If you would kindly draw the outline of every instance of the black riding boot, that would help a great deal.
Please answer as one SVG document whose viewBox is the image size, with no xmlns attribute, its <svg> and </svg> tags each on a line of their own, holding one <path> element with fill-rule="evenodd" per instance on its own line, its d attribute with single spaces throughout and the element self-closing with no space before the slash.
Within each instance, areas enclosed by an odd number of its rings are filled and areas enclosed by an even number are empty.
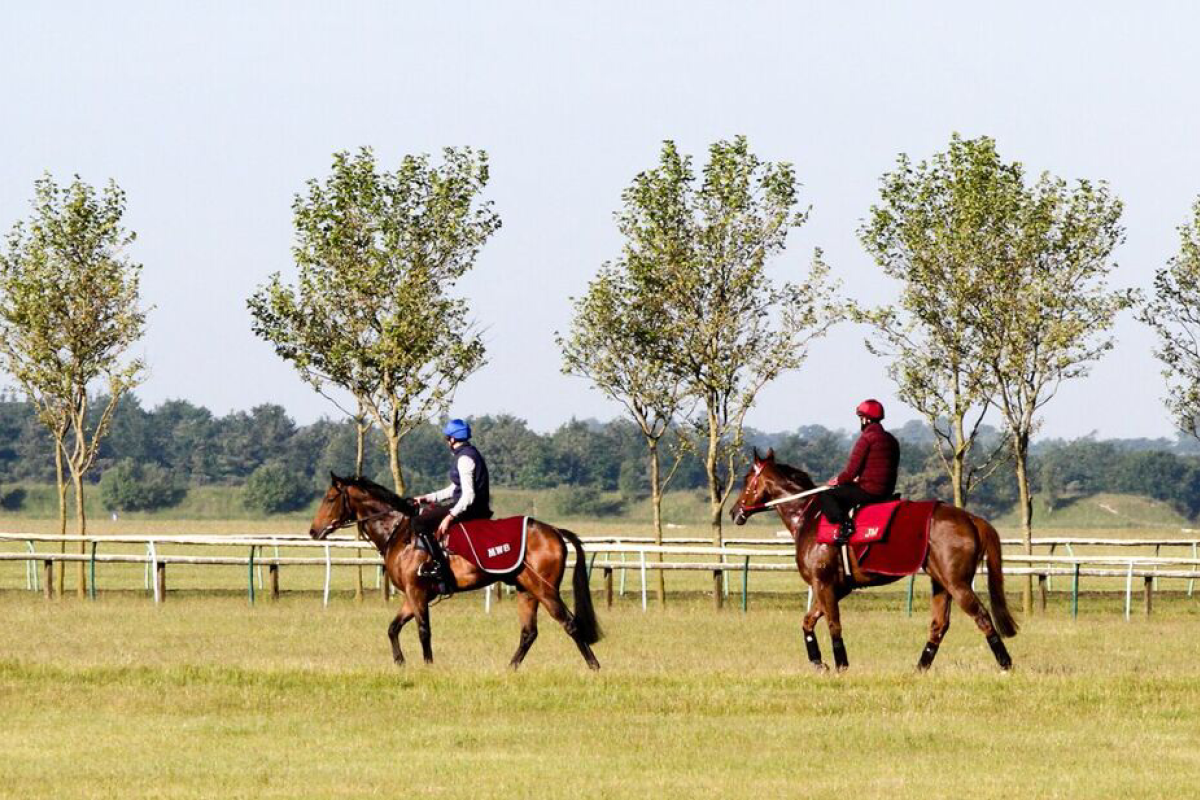
<svg viewBox="0 0 1200 800">
<path fill-rule="evenodd" d="M 430 536 L 422 535 L 421 540 L 430 557 L 418 570 L 418 576 L 430 579 L 433 583 L 438 594 L 445 595 L 451 594 L 454 589 L 453 574 L 443 549 L 436 539 L 436 535 Z"/>
<path fill-rule="evenodd" d="M 853 517 L 848 513 L 841 523 L 837 536 L 835 538 L 835 545 L 840 547 L 847 544 L 853 534 L 855 529 Z"/>
</svg>

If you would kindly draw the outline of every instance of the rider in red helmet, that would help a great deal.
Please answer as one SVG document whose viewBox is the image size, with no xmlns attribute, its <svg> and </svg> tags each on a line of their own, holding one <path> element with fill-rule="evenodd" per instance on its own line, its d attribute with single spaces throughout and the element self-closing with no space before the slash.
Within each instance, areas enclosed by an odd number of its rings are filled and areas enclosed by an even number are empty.
<svg viewBox="0 0 1200 800">
<path fill-rule="evenodd" d="M 895 491 L 899 459 L 899 445 L 896 439 L 882 427 L 881 422 L 885 415 L 883 405 L 878 400 L 870 399 L 860 403 L 856 410 L 860 422 L 861 434 L 854 446 L 844 471 L 829 481 L 833 488 L 819 495 L 824 515 L 828 520 L 841 526 L 837 544 L 844 544 L 853 532 L 852 510 L 859 506 L 888 499 Z"/>
</svg>

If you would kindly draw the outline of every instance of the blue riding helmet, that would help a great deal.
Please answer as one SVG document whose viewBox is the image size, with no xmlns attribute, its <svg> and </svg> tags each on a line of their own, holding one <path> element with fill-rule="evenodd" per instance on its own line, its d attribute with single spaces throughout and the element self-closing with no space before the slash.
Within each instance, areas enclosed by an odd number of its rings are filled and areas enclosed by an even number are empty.
<svg viewBox="0 0 1200 800">
<path fill-rule="evenodd" d="M 448 421 L 443 429 L 443 435 L 461 441 L 465 441 L 471 439 L 471 430 L 469 424 L 461 419 L 453 419 Z"/>
</svg>

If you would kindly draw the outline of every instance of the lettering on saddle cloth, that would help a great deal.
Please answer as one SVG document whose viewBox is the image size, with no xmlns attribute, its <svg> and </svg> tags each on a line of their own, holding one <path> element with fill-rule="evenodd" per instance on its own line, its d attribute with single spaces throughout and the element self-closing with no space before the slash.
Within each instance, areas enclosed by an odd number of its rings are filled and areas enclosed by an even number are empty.
<svg viewBox="0 0 1200 800">
<path fill-rule="evenodd" d="M 849 541 L 862 571 L 885 575 L 906 575 L 918 572 L 923 566 L 928 549 L 929 531 L 938 501 L 906 501 L 902 500 L 865 505 L 855 514 L 855 532 Z M 818 524 L 817 541 L 826 544 L 833 544 L 840 527 L 822 517 Z"/>
<path fill-rule="evenodd" d="M 451 525 L 447 539 L 447 551 L 467 560 L 485 572 L 492 574 L 510 574 L 523 564 L 529 518 L 521 516 L 494 520 L 482 519 Z"/>
</svg>

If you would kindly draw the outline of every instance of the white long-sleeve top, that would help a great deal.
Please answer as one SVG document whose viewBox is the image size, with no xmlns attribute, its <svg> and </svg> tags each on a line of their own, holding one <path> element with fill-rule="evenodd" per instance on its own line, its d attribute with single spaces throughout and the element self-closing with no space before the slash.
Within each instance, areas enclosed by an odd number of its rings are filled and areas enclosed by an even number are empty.
<svg viewBox="0 0 1200 800">
<path fill-rule="evenodd" d="M 474 502 L 475 496 L 474 477 L 475 465 L 473 460 L 466 456 L 459 456 L 456 461 L 455 466 L 458 472 L 462 492 L 460 498 L 450 510 L 450 514 L 456 517 L 460 515 Z M 442 489 L 424 496 L 432 502 L 442 502 L 452 499 L 456 487 L 451 483 Z"/>
</svg>

